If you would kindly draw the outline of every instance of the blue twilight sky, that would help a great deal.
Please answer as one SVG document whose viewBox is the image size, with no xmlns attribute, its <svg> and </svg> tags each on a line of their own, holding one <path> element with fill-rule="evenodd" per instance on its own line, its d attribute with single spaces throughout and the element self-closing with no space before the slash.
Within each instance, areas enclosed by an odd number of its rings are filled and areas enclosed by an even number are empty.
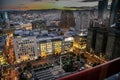
<svg viewBox="0 0 120 80">
<path fill-rule="evenodd" d="M 98 5 L 98 1 L 96 0 L 0 0 L 0 9 L 8 9 L 6 10 L 12 9 L 16 9 L 23 10 L 26 9 L 24 10 L 29 9 L 64 9 L 66 7 L 93 7 Z"/>
</svg>

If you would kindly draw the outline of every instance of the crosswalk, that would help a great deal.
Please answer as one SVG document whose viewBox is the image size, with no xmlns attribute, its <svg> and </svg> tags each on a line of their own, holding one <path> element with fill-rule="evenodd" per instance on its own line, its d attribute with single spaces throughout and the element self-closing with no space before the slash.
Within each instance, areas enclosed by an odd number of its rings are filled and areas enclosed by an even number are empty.
<svg viewBox="0 0 120 80">
<path fill-rule="evenodd" d="M 55 80 L 55 78 L 52 73 L 51 74 L 50 67 L 49 69 L 41 70 L 42 69 L 34 70 L 34 77 L 38 79 L 39 80 Z"/>
</svg>

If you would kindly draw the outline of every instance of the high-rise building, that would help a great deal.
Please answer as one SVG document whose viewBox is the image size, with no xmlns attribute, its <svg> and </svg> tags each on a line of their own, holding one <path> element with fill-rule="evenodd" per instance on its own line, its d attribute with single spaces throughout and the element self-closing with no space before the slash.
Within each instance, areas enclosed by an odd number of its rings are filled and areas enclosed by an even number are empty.
<svg viewBox="0 0 120 80">
<path fill-rule="evenodd" d="M 108 31 L 106 26 L 104 25 L 106 25 L 104 21 L 105 19 L 106 21 L 107 16 L 107 12 L 108 0 L 101 0 L 103 1 L 99 1 L 98 6 L 98 27 L 100 28 L 97 29 L 96 38 L 95 49 L 95 53 L 99 56 L 104 56 L 105 54 L 106 47 L 107 43 L 107 37 Z"/>
<path fill-rule="evenodd" d="M 104 1 L 99 1 L 98 6 L 98 19 L 95 19 L 91 22 L 90 27 L 88 31 L 88 35 L 87 39 L 88 37 L 87 44 L 87 50 L 90 51 L 91 49 L 95 51 L 98 56 L 100 56 L 101 52 L 103 56 L 105 53 L 107 42 L 107 34 L 108 32 L 106 28 L 108 27 L 105 27 L 103 23 L 106 18 L 107 18 L 106 14 L 107 8 L 108 0 L 102 0 Z"/>
<path fill-rule="evenodd" d="M 120 30 L 119 33 L 113 32 L 109 32 L 108 39 L 107 43 L 106 52 L 105 58 L 109 60 L 112 59 L 119 57 L 120 57 Z"/>
<path fill-rule="evenodd" d="M 92 27 L 88 29 L 87 44 L 87 47 L 86 48 L 89 53 L 91 49 L 94 50 L 95 50 L 96 39 L 96 35 L 98 27 Z"/>
<path fill-rule="evenodd" d="M 98 18 L 99 18 L 98 21 L 97 20 L 92 22 L 90 25 L 90 28 L 88 29 L 87 44 L 87 51 L 90 51 L 91 49 L 95 51 L 95 52 L 98 56 L 102 56 L 109 60 L 119 57 L 120 56 L 119 52 L 120 54 L 120 48 L 119 50 L 120 44 L 120 25 L 119 27 L 120 23 L 120 1 L 118 0 L 113 0 L 112 3 L 111 7 L 110 18 L 106 18 L 108 17 L 105 18 L 111 21 L 107 23 L 104 22 L 105 19 L 103 15 L 107 13 L 104 12 L 104 8 L 105 6 L 106 8 L 105 2 L 104 4 L 104 0 L 103 1 L 99 1 L 99 8 L 97 9 L 101 9 L 97 11 L 99 11 Z M 113 24 L 116 24 L 111 28 L 110 26 Z M 93 29 L 96 27 L 100 27 L 96 29 L 97 30 Z M 99 19 L 101 19 L 101 23 L 99 20 Z M 104 7 L 103 7 L 102 5 L 104 5 Z M 104 26 L 105 24 L 105 28 Z"/>
<path fill-rule="evenodd" d="M 106 12 L 107 12 L 108 0 L 100 0 L 98 4 L 98 19 L 102 20 L 106 19 L 107 15 Z"/>
<path fill-rule="evenodd" d="M 119 20 L 120 16 L 119 18 L 120 14 L 119 15 L 120 11 L 119 13 L 120 4 L 120 0 L 112 0 L 111 6 L 110 17 L 110 25 L 115 24 L 117 20 L 118 21 L 119 21 Z M 118 23 L 118 24 L 119 24 L 120 23 Z"/>
<path fill-rule="evenodd" d="M 65 28 L 75 27 L 75 20 L 74 16 L 73 11 L 67 10 L 63 10 L 61 14 L 61 16 L 60 27 Z"/>
<path fill-rule="evenodd" d="M 108 60 L 118 57 L 120 57 L 120 48 L 119 50 L 120 46 L 120 0 L 114 0 L 112 1 L 111 10 L 110 21 L 110 25 L 115 24 L 114 28 L 110 28 L 108 36 L 108 39 L 106 51 L 106 57 Z"/>
<path fill-rule="evenodd" d="M 97 30 L 96 37 L 95 50 L 95 54 L 96 52 L 99 57 L 100 55 L 103 56 L 105 55 L 105 52 L 107 43 L 107 39 L 108 31 L 104 29 L 100 29 L 100 28 Z"/>
</svg>

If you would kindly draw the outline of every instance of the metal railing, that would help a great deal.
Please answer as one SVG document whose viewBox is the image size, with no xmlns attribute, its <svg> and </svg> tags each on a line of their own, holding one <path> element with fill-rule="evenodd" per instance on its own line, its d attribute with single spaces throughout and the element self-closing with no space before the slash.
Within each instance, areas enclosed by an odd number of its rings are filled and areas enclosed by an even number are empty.
<svg viewBox="0 0 120 80">
<path fill-rule="evenodd" d="M 57 80 L 103 80 L 108 77 L 120 72 L 120 57 L 115 59 L 102 64 L 89 69 L 79 72 L 78 72 L 74 74 L 69 75 L 59 79 Z"/>
</svg>

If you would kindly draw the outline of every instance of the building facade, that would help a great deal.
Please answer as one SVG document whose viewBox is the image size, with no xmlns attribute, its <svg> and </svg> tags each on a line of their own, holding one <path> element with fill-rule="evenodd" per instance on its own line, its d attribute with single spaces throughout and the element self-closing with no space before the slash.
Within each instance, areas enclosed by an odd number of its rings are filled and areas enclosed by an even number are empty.
<svg viewBox="0 0 120 80">
<path fill-rule="evenodd" d="M 87 44 L 86 48 L 89 53 L 91 49 L 94 50 L 95 50 L 96 40 L 96 36 L 98 27 L 92 27 L 88 29 Z"/>
<path fill-rule="evenodd" d="M 99 29 L 98 31 L 97 29 L 96 42 L 95 47 L 95 51 L 98 56 L 104 56 L 105 54 L 107 42 L 107 40 L 108 34 L 107 36 L 108 32 L 108 31 L 104 29 Z"/>
<path fill-rule="evenodd" d="M 62 52 L 63 46 L 62 47 L 63 41 L 63 37 L 61 36 L 57 37 L 52 37 L 54 38 L 50 37 L 44 38 L 39 38 L 37 43 L 39 51 L 38 49 L 38 53 L 41 55 L 39 56 L 44 56 L 52 54 L 60 54 Z"/>
<path fill-rule="evenodd" d="M 37 51 L 36 37 L 32 36 L 28 36 L 30 37 L 18 38 L 14 38 L 14 45 L 15 55 L 16 61 L 20 62 L 21 61 L 30 60 L 37 59 L 37 58 L 39 55 Z"/>
<path fill-rule="evenodd" d="M 120 46 L 120 0 L 112 0 L 111 8 L 110 17 L 110 25 L 115 24 L 113 27 L 115 28 L 110 28 L 109 34 L 108 35 L 108 39 L 106 51 L 106 57 L 105 55 L 106 59 L 110 60 L 115 58 L 120 57 L 120 48 L 119 50 Z"/>
<path fill-rule="evenodd" d="M 72 51 L 73 49 L 74 38 L 72 37 L 66 37 L 64 40 L 63 47 L 64 49 L 62 50 L 67 51 Z"/>
<path fill-rule="evenodd" d="M 75 27 L 75 20 L 74 16 L 73 11 L 67 10 L 63 10 L 61 14 L 60 27 L 69 29 L 71 27 Z"/>
</svg>

